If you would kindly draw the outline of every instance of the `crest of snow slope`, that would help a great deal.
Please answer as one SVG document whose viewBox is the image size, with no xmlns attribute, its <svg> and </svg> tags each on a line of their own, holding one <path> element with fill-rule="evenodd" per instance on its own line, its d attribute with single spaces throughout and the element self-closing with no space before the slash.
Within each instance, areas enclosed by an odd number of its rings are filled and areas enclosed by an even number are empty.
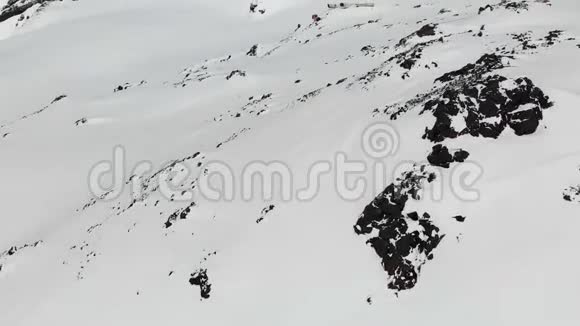
<svg viewBox="0 0 580 326">
<path fill-rule="evenodd" d="M 421 324 L 478 325 L 577 325 L 580 288 L 576 244 L 580 205 L 562 199 L 562 191 L 578 184 L 580 153 L 575 135 L 578 113 L 580 5 L 576 1 L 528 2 L 449 1 L 381 1 L 375 7 L 329 11 L 323 1 L 261 1 L 265 14 L 249 14 L 249 1 L 81 1 L 50 5 L 28 25 L 0 42 L 0 320 L 3 324 L 118 325 L 130 324 L 283 325 Z M 512 80 L 526 76 L 552 100 L 534 133 L 518 136 L 508 126 L 496 139 L 464 135 L 439 142 L 452 150 L 465 149 L 484 172 L 477 184 L 480 200 L 465 203 L 445 189 L 442 201 L 429 200 L 429 188 L 421 201 L 408 200 L 404 212 L 427 212 L 444 237 L 421 268 L 415 286 L 399 293 L 387 288 L 392 280 L 364 235 L 357 235 L 352 228 L 368 204 L 385 188 L 367 189 L 363 198 L 349 201 L 338 197 L 331 176 L 322 177 L 318 195 L 308 202 L 260 199 L 213 202 L 199 197 L 186 202 L 162 198 L 152 180 L 143 198 L 133 199 L 127 185 L 121 197 L 103 201 L 92 198 L 86 181 L 90 168 L 102 160 L 112 160 L 114 146 L 124 146 L 128 180 L 136 163 L 149 160 L 156 170 L 171 170 L 163 164 L 176 161 L 191 167 L 192 175 L 184 184 L 196 188 L 195 178 L 211 161 L 223 161 L 239 174 L 249 161 L 282 161 L 292 169 L 297 188 L 304 185 L 312 162 L 332 160 L 338 152 L 373 163 L 359 148 L 363 129 L 376 122 L 389 122 L 400 134 L 399 152 L 385 160 L 390 168 L 407 161 L 426 163 L 435 143 L 421 137 L 437 120 L 421 100 L 421 93 L 440 100 L 435 79 L 461 68 L 490 53 L 506 56 L 502 67 L 488 72 Z M 456 162 L 440 176 L 446 186 L 454 168 L 463 166 Z M 413 32 L 435 23 L 433 35 L 420 36 Z M 563 31 L 553 42 L 545 40 L 555 30 Z M 370 172 L 364 175 L 371 186 L 377 177 Z M 312 24 L 312 13 L 323 18 L 317 25 Z M 462 224 L 451 218 L 459 215 L 467 217 Z M 256 56 L 245 55 L 256 44 Z M 463 121 L 455 119 L 453 126 L 459 130 Z M 470 76 L 468 84 L 483 80 Z M 389 173 L 385 184 L 395 181 Z"/>
</svg>

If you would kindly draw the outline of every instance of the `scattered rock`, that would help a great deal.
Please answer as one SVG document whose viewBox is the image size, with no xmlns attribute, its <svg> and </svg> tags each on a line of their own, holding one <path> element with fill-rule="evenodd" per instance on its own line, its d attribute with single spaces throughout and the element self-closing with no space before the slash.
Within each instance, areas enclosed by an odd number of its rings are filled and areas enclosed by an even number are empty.
<svg viewBox="0 0 580 326">
<path fill-rule="evenodd" d="M 564 190 L 563 195 L 563 199 L 570 202 L 575 202 L 580 203 L 580 185 L 576 186 L 571 186 Z"/>
<path fill-rule="evenodd" d="M 60 95 L 58 96 L 54 99 L 52 100 L 51 104 L 53 104 L 62 100 L 68 97 L 66 96 L 68 95 Z"/>
<path fill-rule="evenodd" d="M 474 63 L 465 65 L 465 66 L 458 70 L 447 73 L 436 79 L 436 82 L 443 82 L 441 83 L 449 82 L 460 79 L 481 79 L 483 75 L 488 73 L 494 70 L 500 69 L 505 67 L 503 60 L 504 60 L 504 56 L 499 55 L 491 53 L 493 54 L 485 54 Z"/>
<path fill-rule="evenodd" d="M 116 87 L 114 90 L 115 93 L 118 92 L 126 90 L 130 88 L 145 85 L 147 82 L 144 80 L 141 81 L 136 83 L 125 83 Z"/>
<path fill-rule="evenodd" d="M 482 14 L 486 11 L 494 11 L 494 9 L 501 9 L 510 10 L 519 13 L 529 10 L 529 1 L 525 0 L 521 1 L 516 1 L 502 0 L 498 3 L 493 5 L 488 4 L 484 6 L 479 8 L 478 14 Z M 536 0 L 535 3 L 542 3 L 546 4 L 550 6 L 551 5 L 549 0 Z"/>
<path fill-rule="evenodd" d="M 365 55 L 365 56 L 375 52 L 376 50 L 373 46 L 369 45 L 362 47 L 360 51 Z"/>
<path fill-rule="evenodd" d="M 512 34 L 512 39 L 516 40 L 520 44 L 521 50 L 529 52 L 540 48 L 548 48 L 556 44 L 561 42 L 561 37 L 564 32 L 561 30 L 552 30 L 554 31 L 549 31 L 547 35 L 541 38 L 537 39 L 532 39 L 532 31 L 521 33 Z M 567 41 L 572 41 L 572 39 L 568 38 Z"/>
<path fill-rule="evenodd" d="M 417 62 L 422 58 L 424 49 L 434 44 L 444 42 L 444 37 L 442 37 L 425 41 L 421 41 L 409 47 L 407 47 L 407 38 L 414 36 L 415 32 L 406 38 L 400 40 L 397 46 L 398 48 L 402 47 L 406 47 L 404 50 L 398 52 L 382 62 L 378 66 L 357 78 L 358 82 L 364 85 L 367 85 L 373 82 L 379 77 L 390 77 L 394 64 L 406 70 L 401 77 L 405 80 L 408 76 L 408 71 L 415 67 L 420 67 L 424 65 L 417 65 Z M 435 67 L 437 63 L 433 63 Z"/>
<path fill-rule="evenodd" d="M 181 220 L 187 219 L 188 214 L 190 213 L 192 208 L 196 206 L 196 202 L 191 202 L 189 205 L 182 209 L 179 209 L 173 212 L 168 218 L 164 224 L 165 228 L 170 228 L 178 219 Z"/>
<path fill-rule="evenodd" d="M 275 207 L 275 205 L 270 205 L 264 208 L 263 208 L 260 214 L 260 216 L 256 221 L 257 224 L 261 223 L 265 218 L 267 214 L 271 212 Z"/>
<path fill-rule="evenodd" d="M 492 11 L 494 10 L 494 7 L 491 5 L 487 4 L 486 6 L 482 7 L 479 8 L 478 13 L 478 14 L 482 14 L 483 12 L 487 10 Z"/>
<path fill-rule="evenodd" d="M 257 56 L 258 47 L 257 43 L 255 46 L 254 44 L 246 54 L 248 56 Z"/>
<path fill-rule="evenodd" d="M 181 74 L 183 75 L 180 81 L 173 84 L 176 87 L 186 87 L 189 83 L 194 81 L 198 82 L 202 82 L 215 76 L 208 72 L 208 67 L 205 63 L 201 65 L 198 65 L 184 69 Z M 223 59 L 220 62 L 228 61 L 230 59 Z"/>
<path fill-rule="evenodd" d="M 572 186 L 574 187 L 570 187 L 565 190 L 563 196 L 564 200 L 571 202 L 580 202 L 580 186 Z"/>
<path fill-rule="evenodd" d="M 258 9 L 259 5 L 260 4 L 256 2 L 252 2 L 251 4 L 250 2 L 250 13 L 256 13 L 265 14 L 266 10 L 267 9 Z"/>
<path fill-rule="evenodd" d="M 355 8 L 359 8 L 363 7 L 370 8 L 374 7 L 376 5 L 372 2 L 360 3 L 349 3 L 342 2 L 338 3 L 328 3 L 327 6 L 330 9 L 344 9 Z"/>
<path fill-rule="evenodd" d="M 311 99 L 321 94 L 324 88 L 320 88 L 313 90 L 297 99 L 297 101 L 302 102 L 300 103 L 305 103 Z M 328 83 L 327 86 L 328 88 Z"/>
<path fill-rule="evenodd" d="M 467 219 L 463 216 L 461 216 L 457 215 L 459 216 L 455 216 L 452 218 L 459 222 L 463 222 Z"/>
<path fill-rule="evenodd" d="M 227 77 L 226 75 L 226 80 L 229 80 L 235 76 L 245 77 L 246 76 L 246 72 L 241 70 L 233 70 Z"/>
<path fill-rule="evenodd" d="M 237 138 L 242 134 L 250 130 L 252 130 L 248 128 L 242 128 L 239 132 L 233 133 L 230 137 L 217 145 L 216 144 L 216 148 L 219 148 L 226 144 L 231 142 Z"/>
<path fill-rule="evenodd" d="M 88 122 L 87 118 L 84 117 L 75 121 L 75 125 L 78 126 L 86 124 Z"/>
</svg>

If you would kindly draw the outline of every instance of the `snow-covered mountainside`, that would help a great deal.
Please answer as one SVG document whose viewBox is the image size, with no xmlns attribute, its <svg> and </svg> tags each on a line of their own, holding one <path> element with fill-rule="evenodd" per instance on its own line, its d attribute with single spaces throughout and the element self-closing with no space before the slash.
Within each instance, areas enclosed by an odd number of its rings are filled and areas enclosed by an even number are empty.
<svg viewBox="0 0 580 326">
<path fill-rule="evenodd" d="M 0 0 L 0 325 L 381 325 L 579 325 L 580 271 L 576 230 L 580 228 L 580 147 L 576 136 L 580 115 L 580 2 L 573 0 L 374 0 L 353 0 L 347 3 L 315 0 L 61 0 Z"/>
</svg>

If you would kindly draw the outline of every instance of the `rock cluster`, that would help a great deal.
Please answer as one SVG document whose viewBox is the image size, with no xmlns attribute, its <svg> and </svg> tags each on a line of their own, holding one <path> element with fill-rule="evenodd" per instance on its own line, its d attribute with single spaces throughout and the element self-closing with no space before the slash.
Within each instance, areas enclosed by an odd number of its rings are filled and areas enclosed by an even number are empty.
<svg viewBox="0 0 580 326">
<path fill-rule="evenodd" d="M 409 199 L 419 200 L 421 190 L 425 182 L 429 183 L 435 180 L 435 174 L 422 165 L 416 167 L 412 170 L 405 173 L 394 183 L 390 185 L 369 204 L 365 208 L 354 227 L 355 232 L 360 235 L 377 234 L 367 241 L 381 259 L 382 267 L 388 275 L 388 288 L 397 291 L 407 290 L 412 288 L 416 285 L 422 266 L 429 260 L 433 259 L 433 252 L 444 237 L 440 230 L 433 222 L 430 215 L 426 213 L 420 214 L 415 211 L 405 213 L 405 207 Z"/>
</svg>

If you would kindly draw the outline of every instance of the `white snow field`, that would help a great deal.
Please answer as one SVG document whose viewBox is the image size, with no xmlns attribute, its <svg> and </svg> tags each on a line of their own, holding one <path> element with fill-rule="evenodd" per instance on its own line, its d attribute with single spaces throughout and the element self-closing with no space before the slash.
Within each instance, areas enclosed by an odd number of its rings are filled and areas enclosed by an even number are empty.
<svg viewBox="0 0 580 326">
<path fill-rule="evenodd" d="M 375 3 L 374 7 L 327 8 L 328 0 L 66 0 L 60 1 L 0 0 L 0 153 L 0 325 L 494 325 L 580 325 L 580 186 L 580 141 L 580 2 L 573 0 L 506 1 L 502 0 L 352 0 L 348 4 Z M 275 177 L 271 198 L 260 184 L 243 179 L 252 168 L 265 175 L 260 162 L 282 173 Z M 363 172 L 346 177 L 348 189 L 342 184 L 340 158 L 366 165 Z M 349 191 L 358 181 L 367 185 L 357 194 Z M 297 190 L 318 183 L 306 196 Z M 366 137 L 376 130 L 388 139 Z M 221 199 L 210 198 L 213 190 L 222 190 Z M 173 180 L 171 192 L 162 178 Z M 117 173 L 103 173 L 114 165 Z"/>
</svg>

